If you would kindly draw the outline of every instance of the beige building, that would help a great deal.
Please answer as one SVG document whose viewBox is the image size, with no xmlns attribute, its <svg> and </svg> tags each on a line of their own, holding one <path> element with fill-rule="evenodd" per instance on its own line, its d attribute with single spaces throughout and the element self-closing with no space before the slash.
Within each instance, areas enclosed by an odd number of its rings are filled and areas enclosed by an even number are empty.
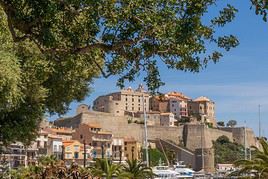
<svg viewBox="0 0 268 179">
<path fill-rule="evenodd" d="M 132 137 L 127 137 L 129 138 L 124 138 L 124 150 L 125 160 L 128 160 L 137 159 L 137 160 L 141 158 L 140 156 L 141 150 L 141 144 L 138 142 Z"/>
<path fill-rule="evenodd" d="M 144 110 L 148 112 L 149 110 L 149 94 L 144 90 L 142 85 L 141 85 L 137 88 L 139 89 L 134 90 L 131 88 L 124 89 L 118 92 L 108 94 L 103 96 L 99 96 L 93 103 L 93 110 L 103 112 L 111 113 L 118 116 L 123 116 L 127 110 L 127 112 L 140 112 Z"/>
<path fill-rule="evenodd" d="M 76 140 L 69 140 L 67 141 L 63 141 L 62 143 L 64 147 L 64 159 L 66 163 L 70 164 L 74 161 L 78 163 L 79 164 L 83 164 L 84 158 L 85 155 L 86 161 L 91 160 L 92 160 L 92 152 L 93 148 L 88 145 L 85 145 Z M 83 152 L 86 151 L 86 153 Z"/>
<path fill-rule="evenodd" d="M 189 115 L 197 117 L 197 118 L 203 122 L 210 123 L 214 125 L 212 126 L 216 126 L 215 111 L 215 103 L 207 97 L 202 96 L 194 100 L 188 101 L 188 107 Z"/>
</svg>

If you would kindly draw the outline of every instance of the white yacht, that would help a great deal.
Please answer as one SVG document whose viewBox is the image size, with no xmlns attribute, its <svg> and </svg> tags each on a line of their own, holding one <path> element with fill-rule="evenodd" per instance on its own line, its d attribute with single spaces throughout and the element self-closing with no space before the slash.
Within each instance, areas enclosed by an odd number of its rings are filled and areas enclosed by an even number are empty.
<svg viewBox="0 0 268 179">
<path fill-rule="evenodd" d="M 155 179 L 175 179 L 179 178 L 177 176 L 178 173 L 175 171 L 171 169 L 167 166 L 157 166 L 153 168 L 153 172 L 156 176 Z"/>
<path fill-rule="evenodd" d="M 177 172 L 177 178 L 193 178 L 195 171 L 194 171 L 191 169 L 186 167 L 185 163 L 184 165 L 182 161 L 178 162 L 175 166 L 174 164 L 174 171 Z"/>
</svg>

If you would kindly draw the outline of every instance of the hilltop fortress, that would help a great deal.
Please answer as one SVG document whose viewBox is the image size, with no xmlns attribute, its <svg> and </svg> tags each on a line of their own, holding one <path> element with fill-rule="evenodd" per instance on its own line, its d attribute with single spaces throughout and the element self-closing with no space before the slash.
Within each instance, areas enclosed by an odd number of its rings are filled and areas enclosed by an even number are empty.
<svg viewBox="0 0 268 179">
<path fill-rule="evenodd" d="M 176 152 L 178 160 L 183 160 L 197 170 L 204 168 L 205 171 L 210 172 L 214 170 L 214 159 L 213 142 L 222 135 L 227 136 L 230 140 L 243 145 L 247 140 L 247 146 L 258 146 L 258 142 L 251 128 L 237 127 L 217 127 L 215 115 L 215 103 L 206 97 L 200 97 L 194 100 L 178 92 L 171 92 L 161 96 L 150 96 L 141 85 L 136 91 L 130 88 L 99 97 L 94 101 L 93 110 L 88 106 L 84 104 L 78 106 L 77 111 L 75 116 L 66 118 L 61 118 L 54 121 L 55 125 L 61 127 L 69 127 L 76 128 L 81 124 L 99 124 L 103 130 L 112 131 L 113 137 L 133 137 L 138 141 L 143 144 L 144 140 L 144 110 L 147 118 L 148 130 L 148 139 L 155 142 L 160 148 L 169 148 Z M 205 166 L 202 167 L 202 159 L 200 156 L 201 149 L 203 149 L 204 161 Z"/>
</svg>

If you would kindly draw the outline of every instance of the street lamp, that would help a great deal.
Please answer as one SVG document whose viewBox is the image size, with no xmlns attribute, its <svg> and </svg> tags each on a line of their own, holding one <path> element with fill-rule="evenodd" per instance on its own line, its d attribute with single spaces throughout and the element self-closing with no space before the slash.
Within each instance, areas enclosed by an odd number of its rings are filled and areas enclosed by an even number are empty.
<svg viewBox="0 0 268 179">
<path fill-rule="evenodd" d="M 132 161 L 134 158 L 134 147 L 133 145 L 131 149 L 132 155 Z"/>
<path fill-rule="evenodd" d="M 101 148 L 102 160 L 104 157 L 104 143 L 103 145 L 102 143 Z"/>
<path fill-rule="evenodd" d="M 122 155 L 122 149 L 120 147 L 119 154 L 119 162 L 121 165 Z"/>
<path fill-rule="evenodd" d="M 84 150 L 84 161 L 83 164 L 85 168 L 86 166 L 86 144 L 85 140 L 83 140 Z"/>
</svg>

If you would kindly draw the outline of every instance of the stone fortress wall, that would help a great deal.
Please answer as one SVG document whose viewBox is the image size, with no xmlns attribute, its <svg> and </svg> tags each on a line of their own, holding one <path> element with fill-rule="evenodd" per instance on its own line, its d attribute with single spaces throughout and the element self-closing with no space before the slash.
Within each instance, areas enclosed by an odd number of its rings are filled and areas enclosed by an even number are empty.
<svg viewBox="0 0 268 179">
<path fill-rule="evenodd" d="M 229 139 L 243 145 L 244 143 L 244 128 L 208 128 L 203 125 L 195 124 L 188 124 L 180 126 L 175 127 L 157 126 L 148 126 L 148 139 L 154 140 L 154 139 L 158 138 L 166 140 L 170 140 L 177 144 L 181 144 L 183 142 L 185 147 L 193 151 L 198 148 L 201 148 L 201 135 L 203 138 L 203 148 L 212 148 L 212 141 L 223 135 L 227 136 Z M 107 113 L 92 111 L 86 111 L 88 112 L 83 112 L 71 118 L 58 119 L 54 122 L 57 126 L 77 128 L 80 123 L 88 123 L 99 124 L 104 130 L 111 131 L 115 137 L 135 137 L 138 141 L 142 143 L 144 139 L 144 126 L 140 124 L 132 123 L 128 123 L 128 116 L 118 116 Z M 253 131 L 247 127 L 247 137 L 248 145 L 258 145 L 256 140 Z"/>
</svg>

